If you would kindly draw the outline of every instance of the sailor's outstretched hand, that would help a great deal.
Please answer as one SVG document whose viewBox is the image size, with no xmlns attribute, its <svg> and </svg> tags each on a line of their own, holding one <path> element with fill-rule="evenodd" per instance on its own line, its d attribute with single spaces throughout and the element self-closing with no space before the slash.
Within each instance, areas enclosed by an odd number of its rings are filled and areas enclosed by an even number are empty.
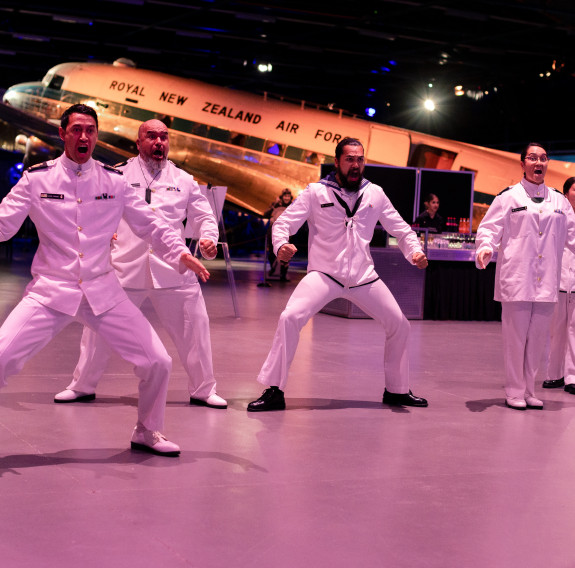
<svg viewBox="0 0 575 568">
<path fill-rule="evenodd" d="M 201 261 L 189 253 L 183 253 L 180 258 L 181 261 L 186 267 L 194 272 L 202 282 L 206 282 L 210 276 L 209 272 L 201 262 Z"/>
</svg>

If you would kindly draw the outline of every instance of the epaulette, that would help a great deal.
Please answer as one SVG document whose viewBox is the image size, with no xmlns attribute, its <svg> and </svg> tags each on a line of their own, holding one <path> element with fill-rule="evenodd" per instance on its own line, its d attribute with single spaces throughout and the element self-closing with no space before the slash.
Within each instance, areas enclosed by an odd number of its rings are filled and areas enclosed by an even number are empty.
<svg viewBox="0 0 575 568">
<path fill-rule="evenodd" d="M 127 160 L 116 164 L 112 167 L 117 168 L 123 167 L 127 165 L 128 161 Z"/>
<path fill-rule="evenodd" d="M 498 195 L 498 196 L 501 195 L 512 188 L 514 186 L 510 186 L 506 188 L 501 191 Z"/>
<path fill-rule="evenodd" d="M 33 172 L 45 169 L 47 169 L 49 165 L 47 161 L 42 163 L 36 164 L 29 167 L 24 171 L 30 172 Z"/>
<path fill-rule="evenodd" d="M 102 164 L 103 167 L 108 170 L 112 172 L 116 173 L 120 175 L 123 175 L 123 172 L 115 167 L 106 164 Z"/>
<path fill-rule="evenodd" d="M 559 194 L 564 195 L 563 192 L 558 190 L 558 189 L 550 187 L 549 189 L 550 189 L 557 192 L 557 193 L 561 193 Z"/>
</svg>

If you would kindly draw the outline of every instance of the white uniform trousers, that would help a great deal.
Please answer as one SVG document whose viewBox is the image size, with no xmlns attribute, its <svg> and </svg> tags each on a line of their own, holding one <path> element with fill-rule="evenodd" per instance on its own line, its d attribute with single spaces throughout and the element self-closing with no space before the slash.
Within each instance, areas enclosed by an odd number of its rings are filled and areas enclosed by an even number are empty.
<svg viewBox="0 0 575 568">
<path fill-rule="evenodd" d="M 149 289 L 124 289 L 130 299 L 139 309 L 147 297 L 151 302 L 160 321 L 173 341 L 185 370 L 189 378 L 188 385 L 190 396 L 198 398 L 207 398 L 216 391 L 216 383 L 213 370 L 209 320 L 204 300 L 199 282 L 186 286 L 171 288 Z M 89 394 L 94 393 L 99 382 L 105 371 L 111 355 L 111 349 L 102 337 L 85 327 L 82 336 L 80 357 L 68 389 Z"/>
<path fill-rule="evenodd" d="M 74 317 L 45 306 L 29 296 L 25 296 L 9 315 L 0 329 L 0 385 L 5 387 L 7 377 L 17 373 L 22 369 L 26 361 L 37 353 L 66 326 L 73 321 L 78 321 L 104 337 L 122 357 L 134 365 L 134 370 L 139 380 L 138 422 L 149 430 L 162 431 L 163 427 L 168 385 L 172 361 L 158 336 L 142 313 L 133 303 L 126 299 L 102 314 L 95 316 L 85 297 Z"/>
<path fill-rule="evenodd" d="M 549 302 L 530 302 L 519 301 L 515 302 L 502 302 L 502 337 L 505 377 L 505 392 L 507 397 L 525 398 L 527 396 L 534 396 L 535 379 L 543 357 L 555 303 Z"/>
<path fill-rule="evenodd" d="M 558 297 L 558 302 L 555 306 L 551 321 L 550 338 L 550 347 L 547 374 L 547 379 L 557 379 L 564 378 L 566 384 L 571 384 L 575 383 L 575 320 L 574 316 L 575 306 L 575 293 L 569 293 L 559 292 Z"/>
<path fill-rule="evenodd" d="M 277 386 L 283 391 L 287 381 L 289 368 L 294 358 L 301 330 L 311 317 L 331 301 L 339 297 L 347 299 L 355 304 L 384 328 L 386 338 L 384 348 L 384 372 L 386 389 L 394 393 L 407 393 L 409 389 L 409 364 L 407 350 L 410 325 L 387 286 L 380 280 L 355 288 L 344 288 L 320 272 L 310 272 L 303 278 L 294 291 L 280 317 L 271 349 L 257 379 L 261 383 L 267 386 Z"/>
</svg>

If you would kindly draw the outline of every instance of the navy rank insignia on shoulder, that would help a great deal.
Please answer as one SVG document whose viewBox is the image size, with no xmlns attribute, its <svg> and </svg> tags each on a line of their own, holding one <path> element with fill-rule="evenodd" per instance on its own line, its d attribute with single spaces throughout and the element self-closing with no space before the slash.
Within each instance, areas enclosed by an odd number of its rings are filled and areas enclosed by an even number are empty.
<svg viewBox="0 0 575 568">
<path fill-rule="evenodd" d="M 501 195 L 512 188 L 514 186 L 508 186 L 508 187 L 502 190 L 498 195 L 498 196 Z"/>
<path fill-rule="evenodd" d="M 127 165 L 128 161 L 127 160 L 116 164 L 112 167 L 117 168 L 123 167 Z"/>
<path fill-rule="evenodd" d="M 25 171 L 32 172 L 43 170 L 48 168 L 49 164 L 48 162 L 44 162 L 28 167 Z"/>
<path fill-rule="evenodd" d="M 550 189 L 557 192 L 557 193 L 561 193 L 559 194 L 564 195 L 563 192 L 558 190 L 558 189 L 550 187 L 549 189 Z"/>
<path fill-rule="evenodd" d="M 115 167 L 105 164 L 101 163 L 102 166 L 107 170 L 115 173 L 121 175 L 123 175 L 123 172 Z"/>
</svg>

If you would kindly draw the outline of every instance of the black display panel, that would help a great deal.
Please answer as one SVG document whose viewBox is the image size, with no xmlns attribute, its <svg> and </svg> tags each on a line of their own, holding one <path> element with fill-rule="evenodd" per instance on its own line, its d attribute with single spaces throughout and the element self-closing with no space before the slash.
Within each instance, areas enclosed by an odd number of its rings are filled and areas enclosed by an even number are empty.
<svg viewBox="0 0 575 568">
<path fill-rule="evenodd" d="M 364 175 L 370 181 L 382 187 L 385 193 L 404 220 L 411 225 L 419 214 L 425 210 L 423 202 L 429 193 L 433 193 L 438 196 L 440 203 L 438 213 L 444 220 L 446 224 L 444 231 L 458 231 L 460 219 L 472 219 L 474 172 L 464 171 L 455 171 L 379 165 L 366 165 Z M 375 246 L 383 246 L 387 240 L 385 236 L 381 237 L 376 229 L 376 234 L 372 243 Z M 325 177 L 335 167 L 331 164 L 323 164 L 321 168 L 321 178 Z M 455 224 L 451 227 L 447 225 L 448 219 Z"/>
<path fill-rule="evenodd" d="M 417 168 L 400 167 L 377 165 L 365 165 L 364 177 L 373 183 L 382 187 L 383 191 L 388 197 L 393 205 L 405 221 L 411 224 L 414 218 L 414 211 L 417 181 Z M 322 164 L 321 177 L 324 178 L 335 167 L 331 164 Z"/>
<path fill-rule="evenodd" d="M 423 203 L 429 193 L 436 194 L 440 202 L 438 213 L 445 221 L 448 217 L 463 218 L 472 218 L 474 172 L 465 171 L 461 172 L 429 169 L 420 169 L 420 187 L 418 209 L 417 214 L 425 210 Z"/>
</svg>

